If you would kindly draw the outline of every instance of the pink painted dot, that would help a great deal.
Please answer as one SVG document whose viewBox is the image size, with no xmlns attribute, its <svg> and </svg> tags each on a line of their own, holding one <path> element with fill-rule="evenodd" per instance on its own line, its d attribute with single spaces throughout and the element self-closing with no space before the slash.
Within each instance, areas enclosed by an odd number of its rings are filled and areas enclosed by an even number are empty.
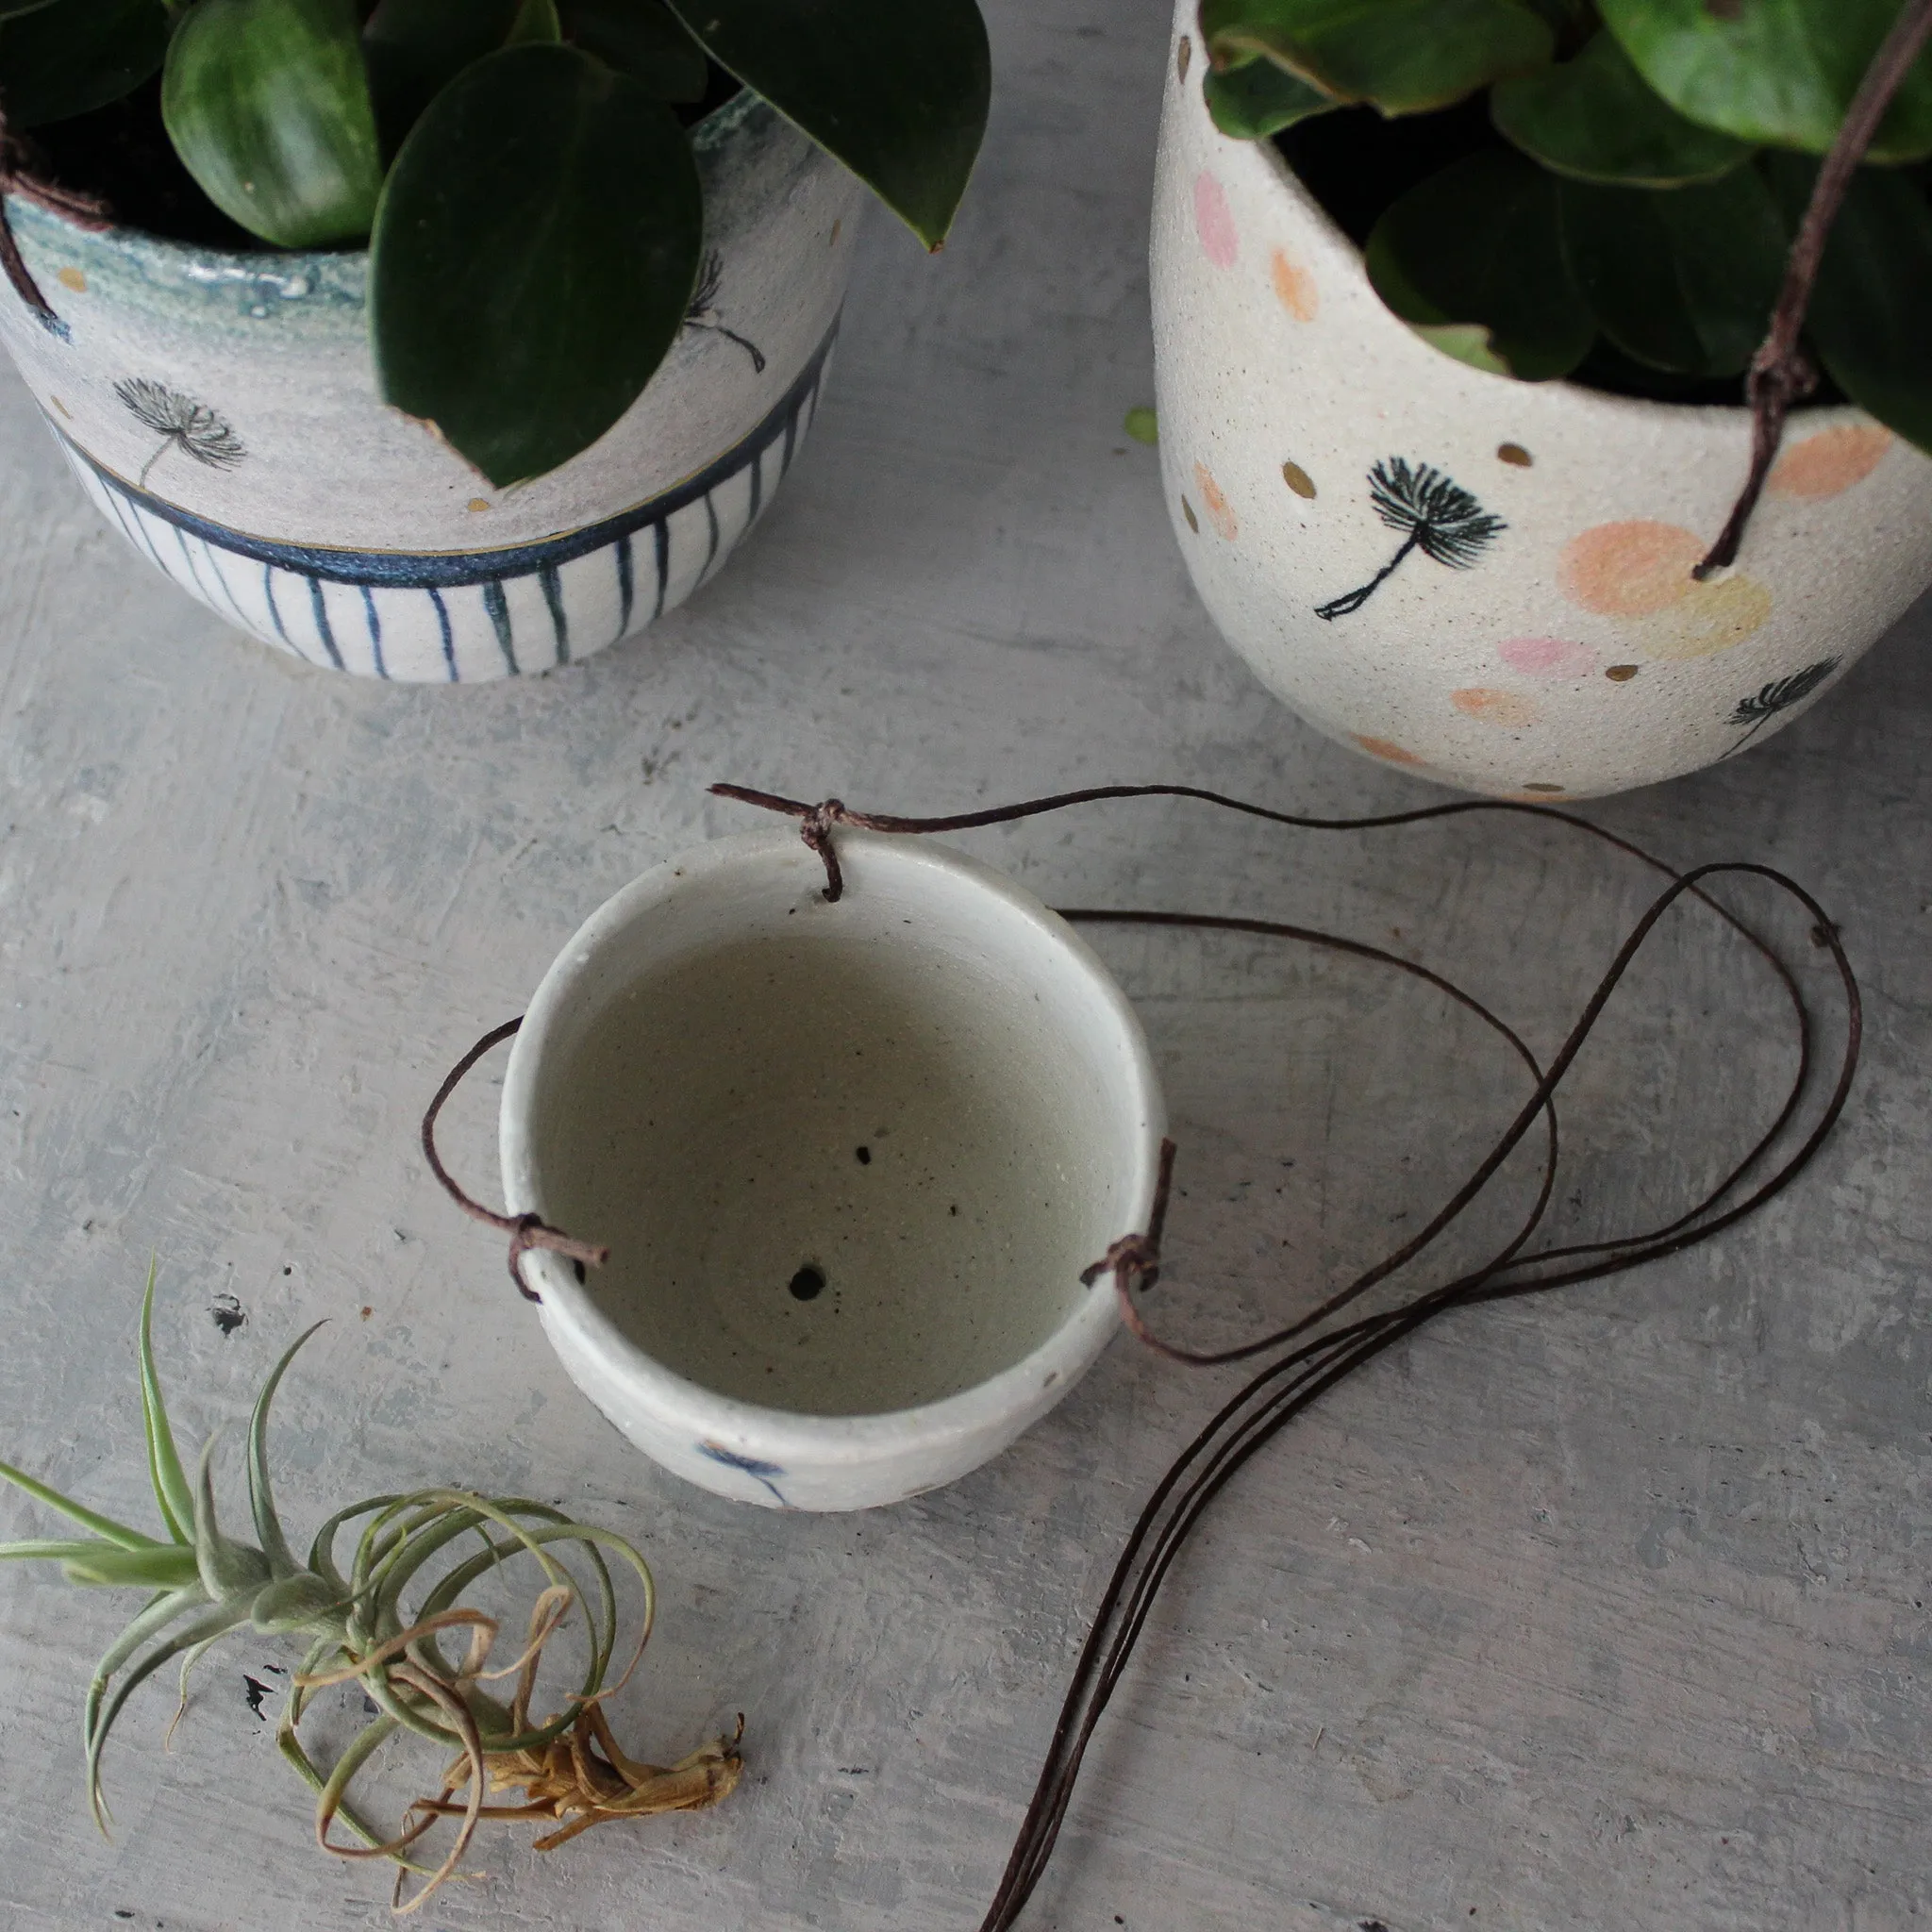
<svg viewBox="0 0 1932 1932">
<path fill-rule="evenodd" d="M 1596 652 L 1580 642 L 1547 637 L 1529 637 L 1509 640 L 1499 646 L 1499 657 L 1513 669 L 1531 675 L 1572 676 L 1588 675 L 1595 669 Z"/>
<path fill-rule="evenodd" d="M 1213 264 L 1223 269 L 1234 267 L 1239 253 L 1239 237 L 1224 192 L 1217 177 L 1204 170 L 1196 178 L 1193 192 L 1196 225 L 1205 252 Z"/>
</svg>

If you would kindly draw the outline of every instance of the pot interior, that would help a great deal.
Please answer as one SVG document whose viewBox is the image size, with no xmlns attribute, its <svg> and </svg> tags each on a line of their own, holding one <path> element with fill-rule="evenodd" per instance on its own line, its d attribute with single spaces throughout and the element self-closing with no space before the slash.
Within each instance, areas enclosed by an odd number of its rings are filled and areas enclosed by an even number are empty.
<svg viewBox="0 0 1932 1932">
<path fill-rule="evenodd" d="M 854 851 L 845 901 L 823 904 L 816 860 L 736 922 L 705 915 L 681 944 L 675 900 L 600 955 L 571 1024 L 552 1027 L 534 1097 L 533 1180 L 545 1217 L 612 1250 L 584 1290 L 609 1324 L 657 1363 L 708 1391 L 769 1408 L 821 1415 L 875 1414 L 914 1407 L 965 1391 L 1034 1353 L 1095 1293 L 1078 1276 L 1124 1231 L 1145 1159 L 1145 1095 L 1135 1081 L 1133 1019 L 1090 958 L 1040 917 L 950 867 L 895 864 Z"/>
</svg>

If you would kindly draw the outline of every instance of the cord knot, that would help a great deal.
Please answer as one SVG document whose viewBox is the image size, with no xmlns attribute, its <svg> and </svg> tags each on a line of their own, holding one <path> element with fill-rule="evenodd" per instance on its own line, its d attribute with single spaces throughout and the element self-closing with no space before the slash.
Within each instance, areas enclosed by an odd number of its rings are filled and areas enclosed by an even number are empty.
<svg viewBox="0 0 1932 1932">
<path fill-rule="evenodd" d="M 842 896 L 843 885 L 842 872 L 831 836 L 833 826 L 850 824 L 847 808 L 838 798 L 828 798 L 806 812 L 801 820 L 801 836 L 806 845 L 820 857 L 826 869 L 827 884 L 824 896 L 826 903 L 837 903 Z"/>
</svg>

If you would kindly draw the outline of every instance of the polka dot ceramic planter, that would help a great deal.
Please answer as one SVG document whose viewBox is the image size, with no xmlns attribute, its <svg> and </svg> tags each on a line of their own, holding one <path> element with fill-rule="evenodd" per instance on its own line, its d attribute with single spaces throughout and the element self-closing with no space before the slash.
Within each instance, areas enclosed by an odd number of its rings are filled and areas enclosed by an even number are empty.
<svg viewBox="0 0 1932 1932">
<path fill-rule="evenodd" d="M 1674 776 L 1762 742 L 1836 681 L 1932 580 L 1932 461 L 1852 408 L 1807 410 L 1793 422 L 1736 567 L 1700 585 L 1689 573 L 1724 522 L 1746 470 L 1750 427 L 1742 409 L 1657 405 L 1559 383 L 1528 384 L 1474 370 L 1427 346 L 1384 307 L 1365 278 L 1358 252 L 1298 184 L 1274 145 L 1222 137 L 1204 108 L 1193 0 L 1180 0 L 1167 81 L 1153 226 L 1152 270 L 1161 459 L 1169 508 L 1192 577 L 1219 628 L 1267 685 L 1315 727 L 1378 758 L 1472 791 L 1541 798 L 1596 795 Z"/>
<path fill-rule="evenodd" d="M 0 281 L 0 333 L 89 495 L 141 555 L 233 625 L 314 664 L 386 678 L 456 683 L 546 670 L 606 647 L 681 603 L 717 571 L 783 480 L 815 409 L 846 285 L 860 190 L 852 176 L 748 92 L 692 131 L 707 211 L 704 268 L 685 330 L 635 406 L 595 445 L 550 475 L 499 492 L 432 434 L 378 400 L 366 336 L 366 254 L 223 254 L 122 229 L 91 235 L 15 196 L 7 203 L 25 260 L 60 317 L 51 328 Z"/>
</svg>

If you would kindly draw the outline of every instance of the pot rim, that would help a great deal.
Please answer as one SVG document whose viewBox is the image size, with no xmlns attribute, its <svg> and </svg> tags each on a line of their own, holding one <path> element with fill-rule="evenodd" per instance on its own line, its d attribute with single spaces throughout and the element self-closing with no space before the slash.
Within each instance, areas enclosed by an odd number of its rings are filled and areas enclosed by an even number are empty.
<svg viewBox="0 0 1932 1932">
<path fill-rule="evenodd" d="M 768 1407 L 723 1394 L 669 1369 L 621 1331 L 560 1256 L 531 1250 L 523 1264 L 541 1286 L 545 1333 L 592 1359 L 664 1428 L 824 1469 L 871 1467 L 884 1458 L 948 1448 L 1007 1423 L 1017 1428 L 1058 1401 L 1096 1359 L 1120 1324 L 1110 1285 L 1098 1281 L 1041 1343 L 1019 1360 L 955 1394 L 901 1409 L 852 1415 L 825 1415 Z M 499 1108 L 499 1156 L 510 1212 L 543 1209 L 520 1173 L 528 1161 L 538 1064 L 551 1031 L 599 952 L 673 893 L 741 862 L 797 856 L 817 878 L 821 864 L 789 825 L 724 838 L 666 859 L 610 896 L 578 929 L 544 974 L 512 1046 Z M 1139 1123 L 1121 1233 L 1146 1226 L 1157 1185 L 1165 1124 L 1164 1098 L 1139 1017 L 1100 958 L 1075 929 L 1005 873 L 931 840 L 849 829 L 837 834 L 842 848 L 862 847 L 871 862 L 938 872 L 987 893 L 1049 941 L 1076 972 L 1119 1047 Z"/>
</svg>

